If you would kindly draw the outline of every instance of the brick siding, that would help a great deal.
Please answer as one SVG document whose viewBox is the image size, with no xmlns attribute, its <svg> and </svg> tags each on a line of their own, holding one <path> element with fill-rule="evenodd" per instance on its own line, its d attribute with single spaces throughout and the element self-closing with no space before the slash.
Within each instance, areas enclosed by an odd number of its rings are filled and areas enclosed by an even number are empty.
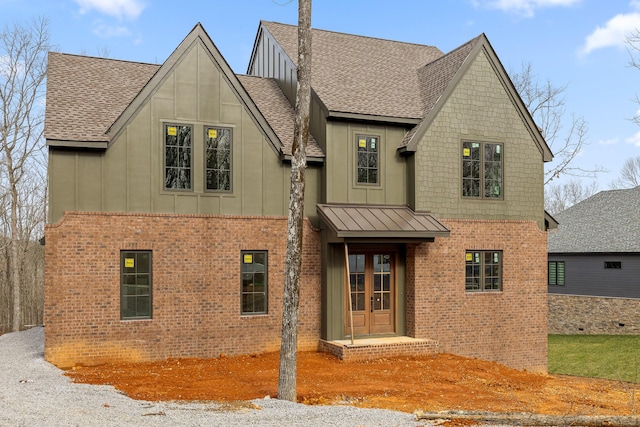
<svg viewBox="0 0 640 427">
<path fill-rule="evenodd" d="M 93 365 L 118 360 L 136 361 L 164 359 L 170 357 L 213 357 L 279 350 L 283 291 L 287 217 L 244 217 L 160 214 L 66 213 L 59 223 L 46 226 L 45 323 L 45 359 L 58 366 Z M 120 250 L 153 250 L 153 320 L 120 320 Z M 299 349 L 317 350 L 320 332 L 320 234 L 305 220 L 303 270 L 299 317 Z M 240 250 L 268 250 L 268 315 L 244 316 L 240 315 Z"/>
<path fill-rule="evenodd" d="M 515 368 L 544 372 L 547 368 L 547 326 L 546 233 L 541 231 L 535 221 L 503 221 L 481 220 L 476 221 L 442 220 L 451 231 L 450 237 L 437 239 L 434 243 L 407 246 L 407 335 L 419 338 L 428 338 L 438 341 L 442 352 L 496 361 Z M 464 256 L 467 249 L 503 251 L 503 279 L 501 292 L 465 292 Z"/>
</svg>

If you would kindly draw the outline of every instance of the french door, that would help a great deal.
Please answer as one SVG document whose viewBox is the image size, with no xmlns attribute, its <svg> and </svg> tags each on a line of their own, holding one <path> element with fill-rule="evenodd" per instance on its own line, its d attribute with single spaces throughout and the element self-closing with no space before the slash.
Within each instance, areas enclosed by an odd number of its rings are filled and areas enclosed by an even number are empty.
<svg viewBox="0 0 640 427">
<path fill-rule="evenodd" d="M 349 287 L 345 306 L 346 310 L 345 335 L 351 335 L 351 326 L 350 319 L 353 318 L 353 332 L 354 336 L 363 335 L 395 333 L 395 275 L 394 260 L 395 256 L 393 252 L 377 251 L 355 251 L 349 254 Z M 349 303 L 351 307 L 351 314 L 349 310 Z"/>
</svg>

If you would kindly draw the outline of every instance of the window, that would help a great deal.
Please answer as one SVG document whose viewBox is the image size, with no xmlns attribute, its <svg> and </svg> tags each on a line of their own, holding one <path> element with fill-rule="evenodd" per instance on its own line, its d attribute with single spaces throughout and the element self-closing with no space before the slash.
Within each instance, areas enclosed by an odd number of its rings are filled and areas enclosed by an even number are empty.
<svg viewBox="0 0 640 427">
<path fill-rule="evenodd" d="M 622 264 L 621 261 L 605 261 L 604 266 L 605 269 L 620 269 L 622 268 Z"/>
<path fill-rule="evenodd" d="M 501 275 L 502 255 L 501 251 L 467 251 L 465 256 L 466 262 L 466 291 L 473 292 L 494 291 L 498 291 L 502 290 Z"/>
<path fill-rule="evenodd" d="M 152 317 L 152 251 L 121 251 L 121 319 L 148 319 Z"/>
<path fill-rule="evenodd" d="M 357 138 L 358 143 L 357 150 L 357 184 L 379 184 L 379 137 L 373 136 L 358 135 Z"/>
<path fill-rule="evenodd" d="M 503 149 L 502 144 L 481 142 L 463 142 L 462 165 L 463 174 L 462 181 L 462 195 L 465 197 L 486 198 L 493 199 L 502 198 L 503 194 L 503 183 L 502 179 L 503 165 L 502 159 Z"/>
<path fill-rule="evenodd" d="M 548 261 L 548 284 L 555 286 L 565 286 L 565 261 Z"/>
<path fill-rule="evenodd" d="M 191 175 L 192 165 L 192 127 L 187 125 L 164 124 L 164 145 L 165 149 L 164 160 L 165 164 L 164 181 L 164 188 L 173 190 L 175 189 L 190 190 L 192 187 L 192 179 Z"/>
<path fill-rule="evenodd" d="M 206 129 L 205 142 L 205 153 L 206 163 L 205 167 L 206 173 L 206 189 L 218 191 L 231 191 L 231 129 L 223 128 L 210 127 Z"/>
<path fill-rule="evenodd" d="M 241 254 L 241 284 L 242 288 L 241 293 L 241 306 L 242 314 L 263 314 L 267 313 L 267 251 L 242 251 Z"/>
</svg>

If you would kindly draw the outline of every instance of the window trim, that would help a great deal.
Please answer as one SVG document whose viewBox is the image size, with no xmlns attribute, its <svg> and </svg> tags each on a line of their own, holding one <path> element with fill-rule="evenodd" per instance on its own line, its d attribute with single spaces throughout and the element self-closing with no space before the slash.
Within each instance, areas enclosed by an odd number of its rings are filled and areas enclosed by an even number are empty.
<svg viewBox="0 0 640 427">
<path fill-rule="evenodd" d="M 622 261 L 604 261 L 604 269 L 609 270 L 621 270 L 622 268 Z"/>
<path fill-rule="evenodd" d="M 149 320 L 153 319 L 153 250 L 133 250 L 121 249 L 120 252 L 120 321 L 137 320 Z M 144 274 L 148 274 L 148 282 L 149 311 L 148 315 L 138 315 L 129 317 L 124 316 L 123 309 L 124 290 L 125 282 L 124 284 L 125 270 L 125 254 L 129 253 L 133 253 L 138 254 L 145 253 L 149 255 L 149 269 L 148 273 L 141 273 Z M 135 274 L 138 275 L 137 271 Z"/>
<path fill-rule="evenodd" d="M 381 154 L 382 146 L 381 139 L 380 135 L 363 133 L 355 133 L 355 142 L 354 146 L 355 150 L 355 162 L 355 185 L 360 186 L 370 187 L 375 186 L 381 186 Z M 378 146 L 376 153 L 377 155 L 376 178 L 376 182 L 373 183 L 369 182 L 360 182 L 359 179 L 359 172 L 358 174 L 360 168 L 358 163 L 359 151 L 359 142 L 361 138 L 365 138 L 366 141 L 370 138 L 375 138 L 377 142 Z"/>
<path fill-rule="evenodd" d="M 233 163 L 233 140 L 234 136 L 232 127 L 215 125 L 203 125 L 204 132 L 203 137 L 203 172 L 204 170 L 203 179 L 204 180 L 203 187 L 205 192 L 212 193 L 233 193 L 233 170 L 234 172 Z M 209 130 L 228 130 L 230 135 L 229 154 L 229 190 L 217 189 L 209 189 L 207 183 L 207 173 L 209 169 L 207 166 L 208 136 Z"/>
<path fill-rule="evenodd" d="M 189 123 L 169 122 L 162 122 L 162 149 L 163 151 L 162 156 L 163 160 L 162 169 L 162 185 L 163 191 L 176 192 L 194 192 L 194 141 L 193 137 L 195 128 L 194 124 Z M 170 188 L 166 187 L 167 173 L 167 155 L 166 157 L 167 149 L 167 130 L 169 126 L 184 127 L 189 127 L 191 130 L 191 142 L 190 149 L 191 151 L 189 168 L 190 172 L 190 177 L 189 188 Z"/>
<path fill-rule="evenodd" d="M 469 249 L 465 251 L 465 293 L 495 293 L 503 291 L 503 279 L 504 259 L 502 250 L 473 250 Z M 485 279 L 488 277 L 485 275 L 487 266 L 486 259 L 487 254 L 498 254 L 499 258 L 497 262 L 498 268 L 498 289 L 485 288 Z M 467 273 L 469 265 L 474 265 L 473 258 L 475 254 L 479 254 L 480 258 L 478 271 L 479 275 L 479 289 L 470 289 L 468 283 L 469 277 Z M 470 260 L 473 264 L 468 264 Z"/>
<path fill-rule="evenodd" d="M 265 315 L 269 314 L 269 309 L 268 304 L 269 300 L 268 296 L 269 292 L 268 263 L 268 250 L 241 250 L 240 253 L 240 304 L 240 312 L 241 316 L 252 316 Z M 256 253 L 263 254 L 265 258 L 264 271 L 264 311 L 244 311 L 243 301 L 244 293 L 244 286 L 243 273 L 244 275 L 243 267 L 245 264 L 245 255 L 249 255 L 255 256 Z M 252 294 L 256 294 L 259 292 L 252 292 Z"/>
<path fill-rule="evenodd" d="M 565 261 L 548 261 L 548 286 L 565 286 L 566 282 L 566 268 Z M 551 278 L 551 273 L 552 269 L 551 267 L 552 263 L 555 264 L 555 272 L 553 284 Z M 562 283 L 559 283 L 559 278 L 560 276 L 558 267 L 561 263 L 562 267 Z"/>
<path fill-rule="evenodd" d="M 478 200 L 484 200 L 497 201 L 504 200 L 505 188 L 505 181 L 504 176 L 505 172 L 504 149 L 505 144 L 503 142 L 471 140 L 461 140 L 461 147 L 460 180 L 461 178 L 460 186 L 461 196 L 463 199 Z M 480 183 L 479 194 L 478 196 L 468 195 L 464 195 L 465 174 L 465 169 L 464 165 L 465 159 L 464 152 L 465 148 L 465 144 L 480 144 Z M 485 193 L 486 180 L 485 173 L 486 170 L 484 152 L 487 144 L 495 145 L 500 147 L 501 156 L 500 159 L 500 169 L 501 173 L 500 180 L 500 197 L 494 197 L 486 196 Z"/>
</svg>

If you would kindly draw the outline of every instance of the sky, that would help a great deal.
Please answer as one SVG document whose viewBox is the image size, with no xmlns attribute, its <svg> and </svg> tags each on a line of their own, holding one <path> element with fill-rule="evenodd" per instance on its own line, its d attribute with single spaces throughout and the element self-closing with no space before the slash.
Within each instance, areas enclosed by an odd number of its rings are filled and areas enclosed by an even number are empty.
<svg viewBox="0 0 640 427">
<path fill-rule="evenodd" d="M 312 28 L 435 46 L 446 53 L 484 32 L 508 73 L 520 71 L 523 64 L 530 64 L 538 81 L 565 88 L 563 126 L 565 134 L 574 118 L 583 118 L 588 126 L 587 143 L 575 161 L 574 165 L 587 169 L 602 168 L 607 171 L 597 174 L 599 190 L 606 190 L 618 176 L 625 159 L 640 155 L 640 127 L 630 121 L 640 108 L 635 100 L 640 94 L 640 70 L 630 66 L 628 36 L 640 29 L 640 0 L 315 0 L 312 7 Z M 297 2 L 286 0 L 29 0 L 0 0 L 0 28 L 17 23 L 27 25 L 35 17 L 46 17 L 49 21 L 52 45 L 60 52 L 158 64 L 162 64 L 199 21 L 236 74 L 245 74 L 260 20 L 297 24 Z M 565 176 L 556 182 L 563 183 L 572 178 Z"/>
</svg>

